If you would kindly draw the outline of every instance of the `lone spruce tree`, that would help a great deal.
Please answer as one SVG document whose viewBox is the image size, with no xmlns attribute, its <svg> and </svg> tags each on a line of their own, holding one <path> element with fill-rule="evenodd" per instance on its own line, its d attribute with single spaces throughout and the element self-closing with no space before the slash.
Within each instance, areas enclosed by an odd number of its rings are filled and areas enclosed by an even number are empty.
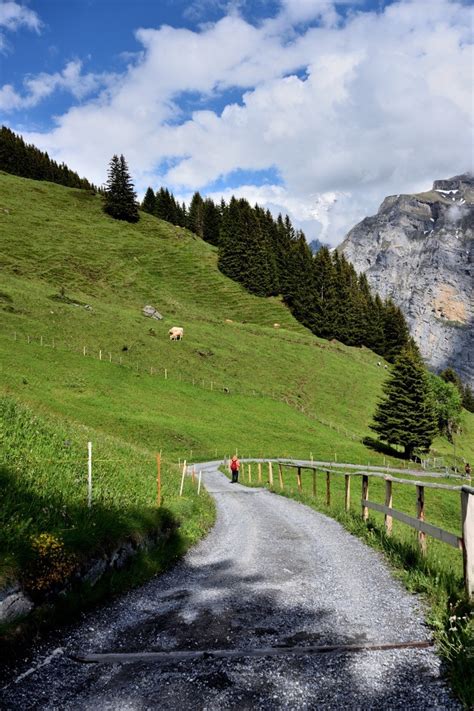
<svg viewBox="0 0 474 711">
<path fill-rule="evenodd" d="M 123 155 L 120 156 L 114 155 L 110 162 L 108 173 L 108 179 L 106 184 L 105 193 L 104 211 L 116 219 L 123 220 L 133 223 L 139 221 L 139 215 L 133 183 L 129 174 L 127 164 Z"/>
<path fill-rule="evenodd" d="M 409 344 L 401 352 L 395 362 L 391 376 L 384 386 L 385 398 L 379 403 L 370 428 L 379 434 L 380 439 L 391 444 L 396 444 L 404 447 L 406 457 L 410 458 L 416 448 L 427 450 L 438 431 L 434 406 L 428 376 L 416 348 Z"/>
</svg>

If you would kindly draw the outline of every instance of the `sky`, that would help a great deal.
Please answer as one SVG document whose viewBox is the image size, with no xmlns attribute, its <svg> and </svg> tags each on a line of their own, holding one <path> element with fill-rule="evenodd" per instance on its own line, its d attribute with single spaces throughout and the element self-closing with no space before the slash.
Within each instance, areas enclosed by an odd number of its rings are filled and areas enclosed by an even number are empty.
<svg viewBox="0 0 474 711">
<path fill-rule="evenodd" d="M 111 155 L 124 154 L 140 198 L 148 187 L 168 187 L 179 199 L 189 201 L 195 190 L 218 201 L 233 194 L 289 216 L 310 240 L 317 238 L 336 246 L 350 228 L 366 216 L 375 213 L 386 195 L 426 191 L 435 179 L 447 178 L 473 169 L 473 0 L 193 0 L 0 0 L 0 122 L 96 184 L 104 183 Z"/>
</svg>

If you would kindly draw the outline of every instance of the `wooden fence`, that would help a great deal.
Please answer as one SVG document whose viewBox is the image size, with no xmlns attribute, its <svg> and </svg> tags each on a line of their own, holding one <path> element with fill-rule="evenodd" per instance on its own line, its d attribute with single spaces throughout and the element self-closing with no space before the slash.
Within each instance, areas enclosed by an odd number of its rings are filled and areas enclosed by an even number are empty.
<svg viewBox="0 0 474 711">
<path fill-rule="evenodd" d="M 326 505 L 331 505 L 331 479 L 333 475 L 345 476 L 344 499 L 345 512 L 349 512 L 351 501 L 351 477 L 361 477 L 361 515 L 364 521 L 368 521 L 369 509 L 383 514 L 386 532 L 390 537 L 394 518 L 418 531 L 418 543 L 421 554 L 426 556 L 427 544 L 427 535 L 462 551 L 463 557 L 465 586 L 469 596 L 474 598 L 474 488 L 467 485 L 457 486 L 423 481 L 423 477 L 427 478 L 433 476 L 424 472 L 417 472 L 418 480 L 402 479 L 380 471 L 372 471 L 323 468 L 315 464 L 299 464 L 277 461 L 280 491 L 284 489 L 283 467 L 295 469 L 297 489 L 302 494 L 302 471 L 309 470 L 312 474 L 312 496 L 316 497 L 317 485 L 317 471 L 325 472 Z M 460 493 L 461 527 L 462 535 L 458 536 L 439 527 L 425 521 L 425 489 L 441 489 Z M 392 487 L 393 483 L 416 487 L 416 518 L 392 507 Z M 369 499 L 369 481 L 371 477 L 380 478 L 385 481 L 385 504 L 380 504 Z M 272 462 L 268 462 L 270 486 L 273 486 Z"/>
</svg>

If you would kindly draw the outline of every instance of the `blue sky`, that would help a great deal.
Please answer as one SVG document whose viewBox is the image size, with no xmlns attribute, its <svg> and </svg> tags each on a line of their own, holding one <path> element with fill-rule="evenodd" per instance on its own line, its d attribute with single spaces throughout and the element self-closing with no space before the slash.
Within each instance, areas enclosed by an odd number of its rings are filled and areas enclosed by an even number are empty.
<svg viewBox="0 0 474 711">
<path fill-rule="evenodd" d="M 140 194 L 149 186 L 167 185 L 181 199 L 188 199 L 196 189 L 217 199 L 235 193 L 277 211 L 287 212 L 312 240 L 316 235 L 336 244 L 356 221 L 375 211 L 386 194 L 427 189 L 433 180 L 471 169 L 472 41 L 473 4 L 464 0 L 241 0 L 197 0 L 193 3 L 179 0 L 0 0 L 0 120 L 35 144 L 97 183 L 103 182 L 111 154 L 124 152 Z"/>
</svg>

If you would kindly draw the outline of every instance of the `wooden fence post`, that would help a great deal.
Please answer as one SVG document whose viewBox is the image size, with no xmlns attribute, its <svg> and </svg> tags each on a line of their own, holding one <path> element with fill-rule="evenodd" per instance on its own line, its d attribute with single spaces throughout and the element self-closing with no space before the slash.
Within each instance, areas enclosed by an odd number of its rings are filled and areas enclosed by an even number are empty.
<svg viewBox="0 0 474 711">
<path fill-rule="evenodd" d="M 368 500 L 369 490 L 369 479 L 368 475 L 362 475 L 362 500 Z M 362 504 L 362 517 L 364 521 L 368 521 L 368 507 Z"/>
<path fill-rule="evenodd" d="M 90 510 L 92 503 L 92 442 L 88 442 L 88 507 Z"/>
<path fill-rule="evenodd" d="M 160 507 L 161 505 L 161 453 L 160 453 L 156 455 L 157 465 L 157 506 Z"/>
<path fill-rule="evenodd" d="M 248 483 L 252 483 L 251 466 L 250 462 L 248 465 Z"/>
<path fill-rule="evenodd" d="M 198 481 L 198 485 L 197 494 L 200 495 L 201 484 L 202 476 L 202 470 L 200 470 L 199 473 Z"/>
<path fill-rule="evenodd" d="M 417 516 L 418 520 L 423 521 L 425 520 L 424 509 L 424 487 L 418 485 L 416 486 L 417 494 Z M 426 533 L 422 531 L 418 531 L 418 539 L 420 551 L 423 556 L 425 556 L 427 548 Z"/>
<path fill-rule="evenodd" d="M 258 483 L 261 484 L 262 482 L 262 465 L 260 461 L 258 464 Z"/>
<path fill-rule="evenodd" d="M 348 513 L 350 509 L 350 500 L 351 496 L 350 487 L 350 476 L 349 474 L 345 474 L 345 512 Z"/>
<path fill-rule="evenodd" d="M 298 493 L 302 494 L 302 488 L 301 471 L 301 467 L 298 467 L 297 470 L 297 481 Z"/>
<path fill-rule="evenodd" d="M 269 481 L 270 487 L 273 487 L 273 477 L 272 462 L 270 461 L 268 462 L 269 468 Z"/>
<path fill-rule="evenodd" d="M 330 472 L 328 469 L 326 472 L 326 502 L 327 506 L 330 506 L 331 500 L 330 486 L 331 486 Z"/>
<path fill-rule="evenodd" d="M 464 578 L 467 593 L 470 598 L 474 598 L 474 488 L 463 486 L 461 492 L 462 527 Z"/>
<path fill-rule="evenodd" d="M 392 509 L 392 481 L 389 479 L 385 479 L 385 506 Z M 387 536 L 391 536 L 392 530 L 393 521 L 393 517 L 386 513 L 384 518 L 385 524 L 385 529 Z"/>
<path fill-rule="evenodd" d="M 278 464 L 279 470 L 279 480 L 280 490 L 282 490 L 284 489 L 284 485 L 282 471 L 282 464 L 280 463 Z"/>
<path fill-rule="evenodd" d="M 181 482 L 180 491 L 180 498 L 183 494 L 184 482 L 186 471 L 186 460 L 184 460 L 183 465 Z"/>
<path fill-rule="evenodd" d="M 313 469 L 312 472 L 312 494 L 315 499 L 316 496 L 316 469 Z"/>
</svg>

